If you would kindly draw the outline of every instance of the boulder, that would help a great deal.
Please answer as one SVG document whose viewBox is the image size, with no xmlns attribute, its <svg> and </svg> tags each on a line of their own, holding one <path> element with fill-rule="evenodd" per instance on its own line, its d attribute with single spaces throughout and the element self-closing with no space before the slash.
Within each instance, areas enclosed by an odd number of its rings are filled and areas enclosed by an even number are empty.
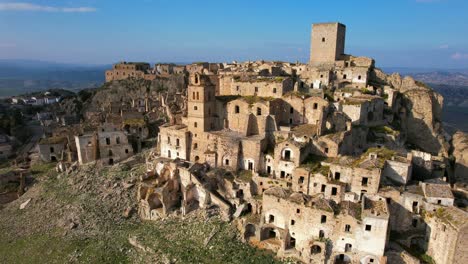
<svg viewBox="0 0 468 264">
<path fill-rule="evenodd" d="M 28 204 L 29 204 L 32 199 L 30 198 L 28 199 L 24 202 L 21 204 L 20 203 L 20 208 L 19 206 L 20 210 L 21 210 L 25 209 Z"/>
</svg>

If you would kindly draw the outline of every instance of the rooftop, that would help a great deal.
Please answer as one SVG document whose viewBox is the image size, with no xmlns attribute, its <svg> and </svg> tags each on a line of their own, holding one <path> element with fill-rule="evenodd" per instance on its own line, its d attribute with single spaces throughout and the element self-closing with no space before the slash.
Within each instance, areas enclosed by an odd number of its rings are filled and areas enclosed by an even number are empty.
<svg viewBox="0 0 468 264">
<path fill-rule="evenodd" d="M 387 207 L 386 200 L 380 197 L 376 196 L 371 197 L 367 196 L 365 196 L 364 201 L 364 205 L 363 207 L 365 215 L 370 216 L 388 216 L 388 211 Z"/>
<path fill-rule="evenodd" d="M 323 198 L 323 194 L 318 194 L 314 196 L 310 196 L 302 193 L 294 192 L 284 188 L 280 187 L 272 187 L 264 192 L 264 195 L 271 195 L 291 202 L 303 205 L 307 207 L 330 212 L 333 212 L 333 209 L 329 201 Z"/>
<path fill-rule="evenodd" d="M 50 137 L 46 138 L 43 138 L 39 141 L 39 145 L 56 144 L 62 144 L 66 143 L 67 139 L 68 138 L 62 137 Z"/>
<path fill-rule="evenodd" d="M 424 183 L 424 189 L 423 187 L 425 197 L 447 198 L 454 199 L 454 197 L 450 187 L 448 184 L 438 184 Z"/>
</svg>

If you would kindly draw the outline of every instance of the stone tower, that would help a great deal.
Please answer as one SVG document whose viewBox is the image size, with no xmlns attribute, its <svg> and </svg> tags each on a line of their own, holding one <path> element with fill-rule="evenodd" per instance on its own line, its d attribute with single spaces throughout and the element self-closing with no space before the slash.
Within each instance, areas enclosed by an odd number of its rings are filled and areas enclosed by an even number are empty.
<svg viewBox="0 0 468 264">
<path fill-rule="evenodd" d="M 187 105 L 188 109 L 187 117 L 189 122 L 188 127 L 191 132 L 204 132 L 212 130 L 215 128 L 215 122 L 214 118 L 216 102 L 215 97 L 215 87 L 207 76 L 201 75 L 197 73 L 190 76 L 190 84 L 188 87 L 188 101 Z"/>
<path fill-rule="evenodd" d="M 344 54 L 345 44 L 345 36 L 346 26 L 337 22 L 332 23 L 325 23 L 313 24 L 312 29 L 311 39 L 310 60 L 310 64 L 314 65 L 327 64 L 333 64 L 337 60 Z"/>
<path fill-rule="evenodd" d="M 209 138 L 207 138 L 204 132 L 214 130 L 216 125 L 215 110 L 216 104 L 215 95 L 216 87 L 211 82 L 208 76 L 196 73 L 190 76 L 188 89 L 187 116 L 188 128 L 191 134 L 191 143 L 190 160 L 197 162 L 202 159 L 206 161 L 205 152 L 210 142 Z"/>
</svg>

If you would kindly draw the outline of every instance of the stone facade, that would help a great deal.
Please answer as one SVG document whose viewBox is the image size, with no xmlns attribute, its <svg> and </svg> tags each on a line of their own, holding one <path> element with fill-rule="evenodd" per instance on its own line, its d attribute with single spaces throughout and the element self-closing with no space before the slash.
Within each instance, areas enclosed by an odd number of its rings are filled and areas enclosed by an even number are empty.
<svg viewBox="0 0 468 264">
<path fill-rule="evenodd" d="M 80 164 L 85 164 L 94 161 L 99 161 L 107 165 L 112 165 L 133 155 L 133 149 L 128 142 L 127 135 L 116 127 L 110 124 L 104 124 L 98 128 L 96 133 L 75 136 L 75 139 L 78 156 L 78 160 Z"/>
<path fill-rule="evenodd" d="M 114 80 L 122 80 L 130 78 L 145 78 L 150 69 L 150 64 L 146 63 L 122 62 L 117 64 L 113 65 L 113 69 L 106 71 L 105 75 L 106 79 L 106 83 Z"/>
<path fill-rule="evenodd" d="M 42 160 L 46 162 L 57 161 L 61 160 L 64 158 L 66 146 L 68 143 L 67 138 L 63 137 L 52 137 L 48 138 L 44 138 L 39 141 L 38 145 L 39 155 Z"/>
</svg>

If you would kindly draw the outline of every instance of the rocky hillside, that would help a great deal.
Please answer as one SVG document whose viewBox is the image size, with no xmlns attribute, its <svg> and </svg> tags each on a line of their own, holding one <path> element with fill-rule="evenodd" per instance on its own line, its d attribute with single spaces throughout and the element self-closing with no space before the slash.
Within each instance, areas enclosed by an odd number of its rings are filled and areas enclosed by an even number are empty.
<svg viewBox="0 0 468 264">
<path fill-rule="evenodd" d="M 143 171 L 144 154 L 140 154 L 118 165 L 106 168 L 100 168 L 91 164 L 69 174 L 58 174 L 52 164 L 36 164 L 31 167 L 35 182 L 22 197 L 0 209 L 0 263 L 276 263 L 277 261 L 268 253 L 254 249 L 241 242 L 234 227 L 215 217 L 208 217 L 200 212 L 195 212 L 182 219 L 176 216 L 156 222 L 142 222 L 135 213 L 136 207 L 136 179 Z"/>
<path fill-rule="evenodd" d="M 165 95 L 168 93 L 171 97 L 176 93 L 184 93 L 186 85 L 187 87 L 185 76 L 181 75 L 177 75 L 169 77 L 159 77 L 155 80 L 151 81 L 140 79 L 130 79 L 112 82 L 104 84 L 101 88 L 97 90 L 91 100 L 87 101 L 85 106 L 88 108 L 91 107 L 98 108 L 109 105 L 110 103 L 123 102 L 127 102 L 132 100 L 141 98 L 147 95 L 151 98 L 157 98 L 161 95 Z"/>
<path fill-rule="evenodd" d="M 441 153 L 447 155 L 449 146 L 445 138 L 445 133 L 442 128 L 441 119 L 443 101 L 443 97 L 438 93 L 423 83 L 419 82 L 408 76 L 402 77 L 398 74 L 387 75 L 377 68 L 371 74 L 372 81 L 383 84 L 389 85 L 393 87 L 402 94 L 401 103 L 399 109 L 399 115 L 402 129 L 406 134 L 408 142 L 425 151 L 436 154 Z"/>
<path fill-rule="evenodd" d="M 453 151 L 452 154 L 455 160 L 454 174 L 456 181 L 464 184 L 468 184 L 468 134 L 462 132 L 458 132 L 453 135 L 452 140 Z"/>
</svg>

